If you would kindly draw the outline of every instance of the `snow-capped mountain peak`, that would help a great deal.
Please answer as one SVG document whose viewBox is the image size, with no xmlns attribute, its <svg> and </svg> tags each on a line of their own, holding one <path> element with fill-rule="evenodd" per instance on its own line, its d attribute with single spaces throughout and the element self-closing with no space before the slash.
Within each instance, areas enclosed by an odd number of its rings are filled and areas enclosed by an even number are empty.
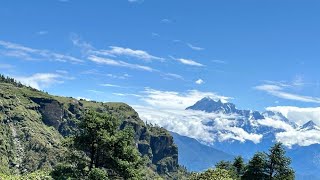
<svg viewBox="0 0 320 180">
<path fill-rule="evenodd" d="M 301 130 L 305 130 L 303 131 L 310 130 L 320 130 L 320 127 L 311 120 L 309 121 L 303 125 L 301 126 Z"/>
<path fill-rule="evenodd" d="M 194 105 L 187 108 L 185 109 L 189 110 L 188 109 L 204 111 L 210 113 L 216 113 L 233 114 L 238 112 L 236 111 L 238 111 L 233 103 L 227 103 L 229 102 L 224 103 L 220 100 L 215 101 L 209 97 L 205 97 L 194 104 Z"/>
</svg>

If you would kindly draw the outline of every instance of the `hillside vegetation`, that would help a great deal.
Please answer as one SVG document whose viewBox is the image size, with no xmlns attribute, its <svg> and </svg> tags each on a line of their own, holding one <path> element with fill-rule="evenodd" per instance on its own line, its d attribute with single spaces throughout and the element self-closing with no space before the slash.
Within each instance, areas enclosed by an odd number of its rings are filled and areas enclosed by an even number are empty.
<svg viewBox="0 0 320 180">
<path fill-rule="evenodd" d="M 73 136 L 79 132 L 78 124 L 87 109 L 92 109 L 96 112 L 106 114 L 120 120 L 119 129 L 132 128 L 134 133 L 133 137 L 135 146 L 141 156 L 144 160 L 146 179 L 152 179 L 160 176 L 166 179 L 175 179 L 186 172 L 178 165 L 178 150 L 171 135 L 165 129 L 149 125 L 145 125 L 136 112 L 129 106 L 123 103 L 106 103 L 82 100 L 78 100 L 70 97 L 65 97 L 53 96 L 41 91 L 36 90 L 30 87 L 23 86 L 12 79 L 0 76 L 0 130 L 1 134 L 0 139 L 0 174 L 7 175 L 32 173 L 40 170 L 45 171 L 51 171 L 63 158 L 66 149 L 63 145 L 66 138 Z"/>
</svg>

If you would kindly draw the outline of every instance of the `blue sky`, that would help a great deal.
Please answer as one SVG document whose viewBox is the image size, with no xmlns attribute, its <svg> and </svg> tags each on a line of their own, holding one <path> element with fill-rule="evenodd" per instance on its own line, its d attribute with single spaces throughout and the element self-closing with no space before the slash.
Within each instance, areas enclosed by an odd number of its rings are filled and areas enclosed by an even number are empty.
<svg viewBox="0 0 320 180">
<path fill-rule="evenodd" d="M 241 109 L 253 109 L 262 110 L 266 107 L 275 106 L 294 106 L 303 108 L 318 107 L 320 102 L 320 60 L 320 22 L 319 1 L 271 0 L 266 1 L 246 0 L 242 1 L 152 0 L 98 0 L 94 1 L 76 0 L 61 0 L 25 1 L 5 0 L 0 2 L 0 72 L 15 77 L 25 83 L 57 95 L 80 97 L 101 101 L 122 101 L 134 105 L 166 106 L 170 100 L 177 103 L 166 108 L 181 108 L 204 96 L 225 99 L 234 103 Z"/>
</svg>

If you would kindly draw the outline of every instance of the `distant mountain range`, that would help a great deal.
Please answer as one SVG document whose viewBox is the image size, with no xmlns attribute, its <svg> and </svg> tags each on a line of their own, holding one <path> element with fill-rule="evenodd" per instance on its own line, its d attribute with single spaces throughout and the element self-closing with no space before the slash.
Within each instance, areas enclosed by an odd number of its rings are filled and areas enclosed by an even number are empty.
<svg viewBox="0 0 320 180">
<path fill-rule="evenodd" d="M 292 160 L 292 166 L 295 170 L 297 175 L 297 179 L 320 179 L 320 145 L 307 138 L 314 133 L 320 133 L 320 127 L 311 120 L 301 126 L 288 119 L 280 113 L 271 111 L 261 112 L 250 110 L 241 110 L 236 108 L 235 104 L 229 103 L 223 103 L 221 100 L 215 101 L 210 98 L 206 97 L 197 102 L 185 110 L 193 110 L 204 111 L 208 113 L 222 114 L 223 118 L 218 118 L 205 121 L 203 123 L 210 127 L 212 134 L 216 134 L 218 137 L 214 143 L 210 145 L 199 143 L 192 139 L 172 133 L 174 139 L 180 150 L 180 163 L 191 170 L 200 170 L 211 167 L 216 161 L 229 159 L 235 156 L 240 155 L 249 160 L 256 151 L 265 151 L 277 141 L 285 140 L 285 145 L 287 145 L 287 154 Z M 239 138 L 235 132 L 242 133 L 249 137 L 245 140 Z M 206 157 L 206 159 L 194 156 L 194 151 L 201 153 L 201 157 Z M 307 139 L 300 139 L 299 143 L 293 141 L 295 138 L 305 138 Z M 299 137 L 300 134 L 308 136 L 306 137 Z M 293 138 L 292 143 L 290 138 Z M 247 140 L 251 138 L 252 136 L 252 140 Z M 229 137 L 224 139 L 223 137 Z"/>
<path fill-rule="evenodd" d="M 174 139 L 175 144 L 179 147 L 179 163 L 186 166 L 190 171 L 203 171 L 209 168 L 210 167 L 214 167 L 216 163 L 223 160 L 227 161 L 228 160 L 233 160 L 234 156 L 226 153 L 220 150 L 215 149 L 215 148 L 204 145 L 200 143 L 196 140 L 195 139 L 184 136 L 182 136 L 176 133 L 172 132 L 170 132 Z"/>
</svg>

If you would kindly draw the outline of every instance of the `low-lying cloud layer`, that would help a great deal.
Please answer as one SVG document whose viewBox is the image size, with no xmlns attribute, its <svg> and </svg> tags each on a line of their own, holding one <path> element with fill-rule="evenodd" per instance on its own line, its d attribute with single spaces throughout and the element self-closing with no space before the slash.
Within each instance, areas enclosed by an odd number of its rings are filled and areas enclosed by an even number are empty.
<svg viewBox="0 0 320 180">
<path fill-rule="evenodd" d="M 300 130 L 293 130 L 291 131 L 281 132 L 276 134 L 276 139 L 281 142 L 285 145 L 289 147 L 290 147 L 297 144 L 297 145 L 302 146 L 308 146 L 314 144 L 320 144 L 320 132 L 317 130 L 310 130 L 306 131 Z"/>
<path fill-rule="evenodd" d="M 259 143 L 262 135 L 247 132 L 240 128 L 232 126 L 232 119 L 236 119 L 237 115 L 231 115 L 208 113 L 202 111 L 184 110 L 188 107 L 194 104 L 199 100 L 205 97 L 210 97 L 216 100 L 220 99 L 226 102 L 230 97 L 221 96 L 213 92 L 203 92 L 195 90 L 190 90 L 184 93 L 182 93 L 171 91 L 163 91 L 147 88 L 146 88 L 140 100 L 147 104 L 147 106 L 133 106 L 139 114 L 141 119 L 150 123 L 159 125 L 169 130 L 180 134 L 186 136 L 194 138 L 206 144 L 211 144 L 217 141 L 222 141 L 231 139 L 241 141 L 239 142 L 251 141 L 255 143 Z M 207 125 L 210 121 L 214 126 Z M 226 133 L 216 133 L 218 131 Z"/>
<path fill-rule="evenodd" d="M 229 97 L 222 96 L 212 92 L 204 92 L 192 90 L 182 93 L 171 91 L 164 91 L 146 88 L 138 98 L 146 104 L 146 106 L 133 106 L 139 114 L 141 119 L 149 123 L 156 124 L 176 133 L 196 139 L 206 144 L 212 144 L 215 142 L 219 142 L 229 140 L 236 140 L 242 142 L 250 141 L 256 143 L 260 143 L 264 135 L 245 131 L 243 128 L 236 126 L 237 120 L 243 118 L 238 115 L 228 115 L 220 113 L 208 113 L 201 111 L 185 110 L 185 108 L 191 106 L 204 97 L 210 97 L 215 100 L 222 99 L 225 103 L 231 98 Z M 308 108 L 286 107 L 269 107 L 267 110 L 281 113 L 293 123 L 297 123 L 297 126 L 293 126 L 289 122 L 283 121 L 280 116 L 268 117 L 258 120 L 249 120 L 253 126 L 261 126 L 271 128 L 275 130 L 275 140 L 283 143 L 287 146 L 290 147 L 294 145 L 307 146 L 320 143 L 320 130 L 313 130 L 301 129 L 301 126 L 310 120 L 314 120 L 318 124 L 320 124 L 319 118 L 320 116 L 320 108 Z"/>
<path fill-rule="evenodd" d="M 276 112 L 280 112 L 282 114 L 287 118 L 292 121 L 298 124 L 298 125 L 302 125 L 306 123 L 311 120 L 315 122 L 318 125 L 320 125 L 320 107 L 310 108 L 302 108 L 290 106 L 278 106 L 274 107 L 269 107 L 265 109 Z"/>
<path fill-rule="evenodd" d="M 134 108 L 139 114 L 141 119 L 149 123 L 156 124 L 169 130 L 188 137 L 194 138 L 206 144 L 211 144 L 217 141 L 223 141 L 231 139 L 241 141 L 239 142 L 251 141 L 258 144 L 263 136 L 259 134 L 249 133 L 240 128 L 236 127 L 232 127 L 230 123 L 230 118 L 236 118 L 233 115 L 229 116 L 222 114 L 208 113 L 200 111 L 186 110 L 177 110 L 163 109 L 147 108 L 143 106 L 134 106 Z M 210 126 L 205 124 L 212 121 L 216 125 Z M 227 131 L 224 133 L 215 133 L 217 129 L 220 132 Z"/>
</svg>

